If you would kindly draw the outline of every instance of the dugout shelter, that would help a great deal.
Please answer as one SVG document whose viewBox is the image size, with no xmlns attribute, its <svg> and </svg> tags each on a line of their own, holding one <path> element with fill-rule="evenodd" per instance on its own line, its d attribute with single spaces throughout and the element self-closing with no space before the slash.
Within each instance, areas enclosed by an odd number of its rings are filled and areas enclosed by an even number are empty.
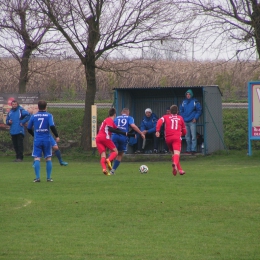
<svg viewBox="0 0 260 260">
<path fill-rule="evenodd" d="M 202 114 L 197 123 L 197 133 L 203 136 L 204 142 L 204 148 L 201 147 L 201 143 L 197 148 L 197 151 L 205 155 L 220 150 L 224 150 L 225 146 L 224 143 L 222 109 L 222 95 L 218 86 L 216 85 L 209 86 L 183 86 L 161 87 L 148 87 L 114 88 L 114 106 L 117 110 L 117 114 L 120 114 L 122 109 L 126 107 L 130 109 L 130 115 L 134 117 L 135 123 L 139 128 L 142 119 L 145 114 L 145 108 L 150 108 L 159 118 L 166 113 L 166 108 L 174 104 L 179 107 L 182 102 L 185 98 L 185 94 L 188 89 L 192 89 L 194 96 L 200 103 L 202 107 Z M 183 139 L 181 152 L 186 152 L 186 143 Z M 160 141 L 159 149 L 163 147 Z M 131 150 L 130 147 L 127 149 Z"/>
</svg>

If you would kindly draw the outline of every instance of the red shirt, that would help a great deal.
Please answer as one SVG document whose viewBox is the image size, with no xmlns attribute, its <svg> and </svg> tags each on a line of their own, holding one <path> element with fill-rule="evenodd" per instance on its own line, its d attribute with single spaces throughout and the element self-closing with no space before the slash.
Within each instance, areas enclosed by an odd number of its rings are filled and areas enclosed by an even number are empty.
<svg viewBox="0 0 260 260">
<path fill-rule="evenodd" d="M 164 129 L 165 129 L 164 132 L 165 138 L 169 137 L 173 137 L 179 138 L 182 136 L 186 135 L 186 128 L 185 123 L 182 117 L 176 114 L 175 115 L 171 114 L 169 114 L 162 116 L 157 122 L 156 128 L 156 132 L 160 132 L 160 129 L 163 123 L 165 124 Z"/>
<path fill-rule="evenodd" d="M 97 135 L 97 137 L 104 139 L 111 139 L 111 134 L 113 133 L 109 132 L 108 127 L 109 126 L 113 128 L 117 128 L 117 127 L 114 122 L 112 118 L 109 117 L 105 119 L 102 123 L 99 129 L 99 131 Z"/>
</svg>

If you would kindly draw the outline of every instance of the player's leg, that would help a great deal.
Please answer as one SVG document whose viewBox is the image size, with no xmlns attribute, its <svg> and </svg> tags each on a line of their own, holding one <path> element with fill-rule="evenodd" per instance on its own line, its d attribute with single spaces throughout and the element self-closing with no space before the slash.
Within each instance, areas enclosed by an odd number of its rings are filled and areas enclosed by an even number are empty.
<svg viewBox="0 0 260 260">
<path fill-rule="evenodd" d="M 118 153 L 118 154 L 115 160 L 114 161 L 112 169 L 110 172 L 110 174 L 115 174 L 116 169 L 118 168 L 122 160 L 122 159 L 124 152 L 125 151 L 121 151 L 119 152 Z"/>
<path fill-rule="evenodd" d="M 44 160 L 46 160 L 46 170 L 47 182 L 53 182 L 52 177 L 51 179 L 52 171 L 52 162 L 51 157 L 48 157 Z"/>
<path fill-rule="evenodd" d="M 34 142 L 32 156 L 33 158 L 34 156 L 34 161 L 33 165 L 35 174 L 35 177 L 34 182 L 40 182 L 40 160 L 42 153 L 41 144 L 39 142 L 35 141 Z"/>
<path fill-rule="evenodd" d="M 68 164 L 68 163 L 63 161 L 62 158 L 61 153 L 57 144 L 57 143 L 53 137 L 51 135 L 51 143 L 54 153 L 58 159 L 61 166 L 67 166 Z"/>
<path fill-rule="evenodd" d="M 174 161 L 173 157 L 174 159 L 174 155 L 172 152 L 172 173 L 175 177 L 177 174 L 177 166 L 174 162 Z"/>
<path fill-rule="evenodd" d="M 58 146 L 55 146 L 53 147 L 54 153 L 58 159 L 61 166 L 66 166 L 69 164 L 67 162 L 63 161 L 60 150 L 59 150 Z"/>
<path fill-rule="evenodd" d="M 108 158 L 106 159 L 106 163 L 109 170 L 112 170 L 112 166 L 111 162 L 114 161 L 118 154 L 117 148 L 112 149 L 114 150 L 110 150 L 110 154 Z"/>
<path fill-rule="evenodd" d="M 112 134 L 112 138 L 111 139 L 118 151 L 119 151 L 120 144 L 122 135 L 114 134 Z M 108 149 L 109 150 L 108 157 L 109 159 L 110 155 L 110 150 Z M 114 161 L 111 161 L 111 165 L 113 165 Z M 118 154 L 117 157 L 113 160 L 117 160 Z"/>
<path fill-rule="evenodd" d="M 47 182 L 51 182 L 53 181 L 51 177 L 52 173 L 52 160 L 51 162 L 52 154 L 52 150 L 51 141 L 49 140 L 47 140 L 43 142 L 43 153 L 46 163 L 46 176 Z"/>
<path fill-rule="evenodd" d="M 177 170 L 181 169 L 180 162 L 180 158 L 181 144 L 181 140 L 180 138 L 176 138 L 174 139 L 173 140 L 173 162 L 176 167 L 176 170 L 179 169 Z M 182 175 L 180 171 L 178 172 Z M 176 172 L 177 174 L 177 171 Z"/>
<path fill-rule="evenodd" d="M 100 155 L 100 162 L 102 169 L 103 174 L 108 175 L 110 175 L 106 168 L 106 148 L 103 143 L 101 139 L 97 137 L 96 139 L 96 143 L 97 149 Z"/>
<path fill-rule="evenodd" d="M 124 152 L 128 151 L 127 150 L 127 137 L 126 137 L 122 135 L 118 135 L 118 137 L 115 143 L 116 146 L 118 151 L 118 154 L 115 160 L 114 161 L 112 169 L 110 173 L 113 174 L 115 174 L 116 169 L 118 168 L 122 160 Z"/>
<path fill-rule="evenodd" d="M 173 137 L 165 140 L 169 149 L 169 150 L 172 154 L 172 172 L 175 177 L 177 174 L 178 167 L 180 155 L 181 144 L 181 140 Z"/>
<path fill-rule="evenodd" d="M 177 164 L 177 168 L 178 170 L 180 175 L 184 175 L 185 173 L 185 172 L 182 168 L 180 162 L 180 160 L 178 166 Z"/>
<path fill-rule="evenodd" d="M 34 160 L 34 165 L 35 177 L 34 182 L 40 182 L 40 159 L 39 157 L 35 157 Z"/>
<path fill-rule="evenodd" d="M 169 139 L 169 138 L 164 141 L 166 142 L 168 149 L 169 147 L 169 151 L 172 155 L 172 173 L 175 177 L 177 174 L 177 166 L 174 162 L 174 150 L 173 143 L 173 139 Z"/>
<path fill-rule="evenodd" d="M 111 139 L 107 139 L 104 143 L 105 146 L 110 150 L 110 154 L 108 158 L 106 159 L 106 163 L 108 167 L 109 170 L 113 170 L 112 169 L 111 161 L 115 161 L 114 160 L 117 156 L 118 155 L 118 151 L 115 145 Z"/>
<path fill-rule="evenodd" d="M 108 175 L 110 175 L 109 171 L 106 169 L 106 163 L 107 165 L 106 156 L 106 152 L 102 152 L 101 155 L 100 163 L 102 167 L 103 174 Z"/>
</svg>

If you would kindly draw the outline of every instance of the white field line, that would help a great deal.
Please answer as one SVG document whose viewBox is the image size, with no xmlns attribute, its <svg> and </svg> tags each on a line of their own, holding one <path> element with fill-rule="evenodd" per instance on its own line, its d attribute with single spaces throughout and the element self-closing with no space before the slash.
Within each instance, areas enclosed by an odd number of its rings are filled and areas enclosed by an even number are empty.
<svg viewBox="0 0 260 260">
<path fill-rule="evenodd" d="M 20 209 L 27 206 L 31 204 L 32 201 L 30 200 L 24 200 L 26 201 L 25 204 L 24 204 L 19 207 L 15 207 L 15 209 Z"/>
</svg>

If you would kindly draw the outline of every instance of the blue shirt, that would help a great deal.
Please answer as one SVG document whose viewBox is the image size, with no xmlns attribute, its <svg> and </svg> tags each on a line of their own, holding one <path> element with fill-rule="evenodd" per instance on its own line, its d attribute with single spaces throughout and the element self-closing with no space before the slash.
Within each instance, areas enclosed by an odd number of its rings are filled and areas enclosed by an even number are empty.
<svg viewBox="0 0 260 260">
<path fill-rule="evenodd" d="M 130 116 L 123 114 L 124 115 L 117 116 L 114 121 L 114 122 L 117 126 L 117 128 L 124 132 L 129 132 L 129 128 L 131 124 L 134 124 L 134 118 Z"/>
<path fill-rule="evenodd" d="M 34 128 L 34 141 L 44 140 L 45 139 L 49 139 L 51 135 L 50 130 L 50 126 L 54 126 L 55 125 L 54 123 L 52 114 L 49 113 L 45 111 L 39 111 L 39 112 L 31 116 L 31 118 L 28 125 L 28 129 L 32 129 L 33 126 Z"/>
<path fill-rule="evenodd" d="M 194 118 L 197 120 L 198 120 L 202 113 L 202 109 L 200 104 L 198 100 L 194 98 L 189 98 L 191 99 L 185 99 L 182 103 L 179 108 L 180 114 L 183 118 L 185 122 L 189 122 L 193 120 Z"/>
<path fill-rule="evenodd" d="M 13 109 L 12 108 L 8 114 L 7 113 L 6 124 L 9 125 L 10 125 L 10 134 L 12 135 L 23 134 L 24 136 L 24 126 L 23 126 L 30 118 L 30 113 L 22 108 L 21 106 L 16 107 L 18 108 Z M 9 120 L 12 120 L 12 124 L 9 123 Z"/>
<path fill-rule="evenodd" d="M 141 123 L 140 130 L 142 131 L 147 130 L 148 135 L 149 134 L 157 132 L 156 131 L 156 126 L 158 119 L 156 115 L 157 114 L 152 113 L 150 117 L 144 116 L 142 121 Z"/>
<path fill-rule="evenodd" d="M 134 124 L 134 120 L 133 117 L 123 114 L 124 115 L 117 116 L 114 121 L 114 122 L 118 129 L 119 129 L 124 132 L 129 132 L 129 127 L 130 129 L 131 124 Z M 116 146 L 119 152 L 126 151 L 127 151 L 127 147 L 128 137 L 120 134 L 112 133 L 112 140 Z"/>
</svg>

